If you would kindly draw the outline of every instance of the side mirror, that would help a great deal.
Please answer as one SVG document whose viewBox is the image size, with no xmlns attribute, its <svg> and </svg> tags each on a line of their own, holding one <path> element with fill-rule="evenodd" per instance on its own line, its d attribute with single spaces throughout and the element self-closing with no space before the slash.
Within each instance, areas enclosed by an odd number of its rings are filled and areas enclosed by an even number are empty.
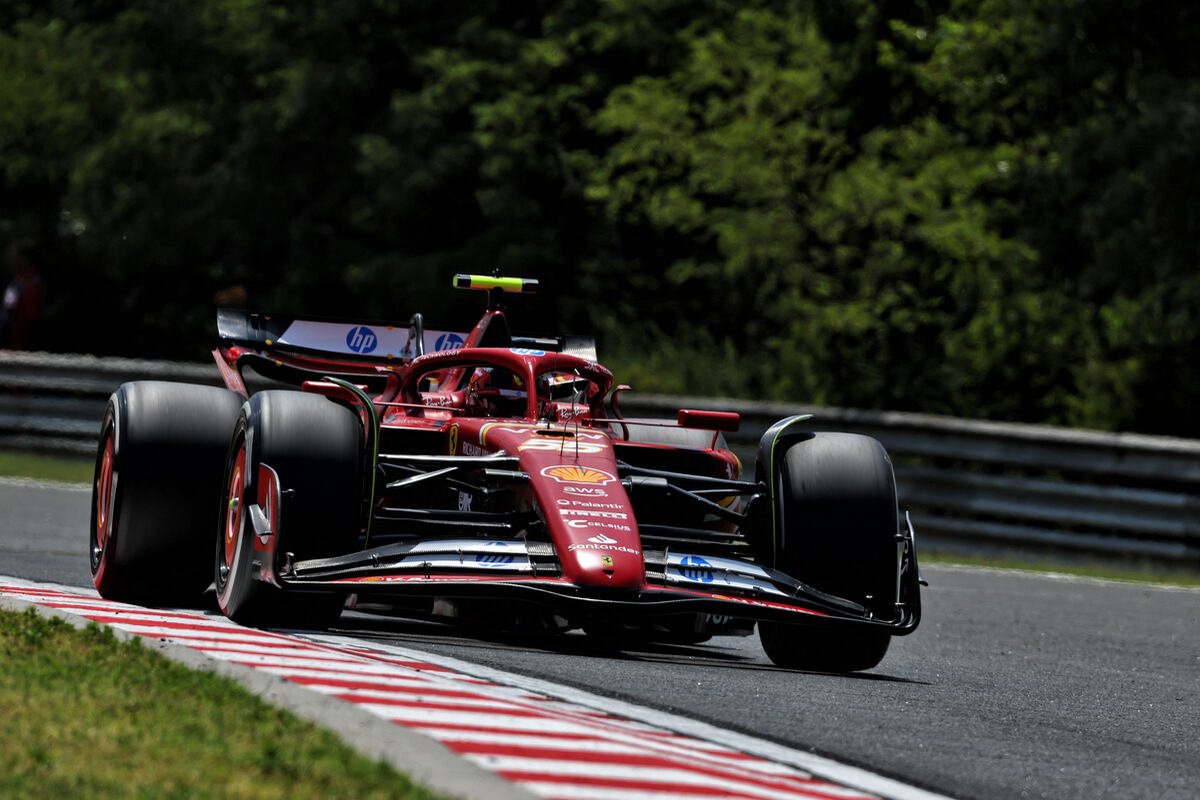
<svg viewBox="0 0 1200 800">
<path fill-rule="evenodd" d="M 740 426 L 740 414 L 733 412 L 725 412 L 681 409 L 678 413 L 677 420 L 678 425 L 682 427 L 695 428 L 726 432 L 736 432 Z"/>
</svg>

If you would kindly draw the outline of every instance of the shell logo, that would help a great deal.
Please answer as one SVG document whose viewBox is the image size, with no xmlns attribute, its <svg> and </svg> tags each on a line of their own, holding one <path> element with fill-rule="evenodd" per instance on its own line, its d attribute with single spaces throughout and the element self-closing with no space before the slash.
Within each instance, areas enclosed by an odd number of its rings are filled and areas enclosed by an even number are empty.
<svg viewBox="0 0 1200 800">
<path fill-rule="evenodd" d="M 540 473 L 544 476 L 549 477 L 560 483 L 606 484 L 617 480 L 614 476 L 604 471 L 592 468 L 564 465 L 557 465 L 544 468 Z"/>
</svg>

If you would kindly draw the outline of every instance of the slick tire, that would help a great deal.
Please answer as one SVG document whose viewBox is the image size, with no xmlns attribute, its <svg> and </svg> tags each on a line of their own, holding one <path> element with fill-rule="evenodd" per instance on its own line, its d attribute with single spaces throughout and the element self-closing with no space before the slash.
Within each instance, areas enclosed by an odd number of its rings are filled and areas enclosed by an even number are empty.
<svg viewBox="0 0 1200 800">
<path fill-rule="evenodd" d="M 212 577 L 207 558 L 213 545 L 212 516 L 221 491 L 221 475 L 230 436 L 243 399 L 237 393 L 214 387 L 155 381 L 126 382 L 111 396 L 103 420 L 95 464 L 89 542 L 91 574 L 96 588 L 104 598 L 161 605 L 198 605 Z"/>
<path fill-rule="evenodd" d="M 279 490 L 276 509 L 266 509 L 273 522 L 275 562 L 288 552 L 299 560 L 343 554 L 354 550 L 359 532 L 359 512 L 363 489 L 362 466 L 363 433 L 359 419 L 350 410 L 318 395 L 289 391 L 266 391 L 255 394 L 242 408 L 235 422 L 222 484 L 214 579 L 219 607 L 230 618 L 242 624 L 264 627 L 328 628 L 336 622 L 346 601 L 344 593 L 281 590 L 266 578 L 278 568 L 280 563 L 267 563 L 271 552 L 257 545 L 249 508 L 258 501 L 265 468 L 275 473 Z"/>
<path fill-rule="evenodd" d="M 893 615 L 896 592 L 898 515 L 895 484 L 891 463 L 881 443 L 870 437 L 853 434 L 820 432 L 794 442 L 784 454 L 780 468 L 782 496 L 779 500 L 774 547 L 777 568 L 815 588 L 866 606 L 877 618 L 888 619 Z M 759 623 L 760 639 L 769 658 L 779 666 L 812 671 L 843 672 L 871 669 L 883 659 L 891 639 L 889 633 L 868 629 L 810 627 L 771 622 Z"/>
</svg>

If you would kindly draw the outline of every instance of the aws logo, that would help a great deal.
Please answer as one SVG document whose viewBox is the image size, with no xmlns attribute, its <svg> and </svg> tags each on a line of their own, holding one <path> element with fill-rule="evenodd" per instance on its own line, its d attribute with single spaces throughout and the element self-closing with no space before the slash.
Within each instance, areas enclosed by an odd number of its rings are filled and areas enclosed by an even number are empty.
<svg viewBox="0 0 1200 800">
<path fill-rule="evenodd" d="M 374 331 L 366 326 L 356 326 L 349 331 L 346 338 L 346 345 L 353 352 L 361 354 L 368 354 L 374 351 L 378 344 L 378 338 Z"/>
</svg>

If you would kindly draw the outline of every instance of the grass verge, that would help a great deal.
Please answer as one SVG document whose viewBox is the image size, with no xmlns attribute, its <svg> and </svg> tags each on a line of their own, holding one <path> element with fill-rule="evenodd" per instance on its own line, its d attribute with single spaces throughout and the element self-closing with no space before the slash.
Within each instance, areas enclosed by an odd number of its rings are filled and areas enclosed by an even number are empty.
<svg viewBox="0 0 1200 800">
<path fill-rule="evenodd" d="M 1136 566 L 1124 567 L 1101 564 L 1076 564 L 1063 562 L 993 556 L 964 555 L 932 552 L 921 550 L 919 554 L 921 564 L 946 566 L 963 565 L 1046 573 L 1051 572 L 1078 576 L 1130 582 L 1164 584 L 1192 587 L 1200 586 L 1200 575 L 1189 571 L 1178 571 L 1150 566 Z"/>
<path fill-rule="evenodd" d="M 13 451 L 0 451 L 0 476 L 14 476 L 57 481 L 83 483 L 91 483 L 93 478 L 94 459 L 90 457 L 71 457 L 53 456 Z"/>
<path fill-rule="evenodd" d="M 330 733 L 270 706 L 236 684 L 209 673 L 188 669 L 142 646 L 139 640 L 118 641 L 109 630 L 94 624 L 80 631 L 57 619 L 45 618 L 31 611 L 0 611 L 0 715 L 5 723 L 0 730 L 0 798 L 70 797 L 74 799 L 113 798 L 389 798 L 432 800 L 437 797 L 386 765 L 360 756 Z"/>
</svg>

